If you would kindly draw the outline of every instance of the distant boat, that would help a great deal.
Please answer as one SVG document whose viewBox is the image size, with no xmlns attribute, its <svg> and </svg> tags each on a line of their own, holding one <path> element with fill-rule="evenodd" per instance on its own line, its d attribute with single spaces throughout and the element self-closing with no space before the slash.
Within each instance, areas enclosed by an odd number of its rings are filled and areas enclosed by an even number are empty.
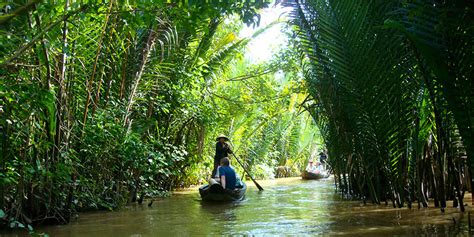
<svg viewBox="0 0 474 237">
<path fill-rule="evenodd" d="M 301 175 L 303 179 L 312 179 L 316 180 L 319 179 L 328 178 L 329 176 L 329 174 L 327 173 L 317 173 L 309 172 L 305 170 L 306 171 L 303 171 Z"/>
<path fill-rule="evenodd" d="M 200 187 L 199 190 L 200 195 L 203 201 L 215 201 L 219 202 L 232 201 L 239 201 L 244 199 L 247 187 L 245 183 L 241 182 L 242 184 L 240 188 L 236 188 L 235 190 L 227 190 L 223 188 L 220 184 L 216 183 L 211 185 L 207 184 Z"/>
</svg>

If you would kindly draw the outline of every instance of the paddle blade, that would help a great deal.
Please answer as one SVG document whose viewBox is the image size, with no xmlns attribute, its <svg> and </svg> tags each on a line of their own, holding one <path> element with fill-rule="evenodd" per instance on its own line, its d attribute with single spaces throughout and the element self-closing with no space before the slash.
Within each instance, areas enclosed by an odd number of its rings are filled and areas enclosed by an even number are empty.
<svg viewBox="0 0 474 237">
<path fill-rule="evenodd" d="M 259 190 L 259 191 L 263 191 L 264 190 L 255 180 L 254 182 L 255 184 Z"/>
</svg>

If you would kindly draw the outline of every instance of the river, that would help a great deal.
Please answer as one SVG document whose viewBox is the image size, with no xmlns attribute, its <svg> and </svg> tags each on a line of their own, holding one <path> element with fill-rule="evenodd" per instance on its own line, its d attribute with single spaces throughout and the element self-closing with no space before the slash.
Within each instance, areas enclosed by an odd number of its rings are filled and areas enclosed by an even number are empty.
<svg viewBox="0 0 474 237">
<path fill-rule="evenodd" d="M 46 232 L 52 237 L 61 236 L 95 236 L 99 237 L 140 236 L 170 236 L 235 235 L 308 235 L 369 236 L 408 236 L 423 235 L 452 236 L 458 234 L 467 235 L 467 215 L 454 208 L 448 208 L 444 214 L 437 208 L 412 209 L 404 208 L 399 209 L 388 206 L 363 205 L 360 201 L 344 201 L 335 191 L 333 180 L 305 181 L 298 178 L 289 178 L 270 181 L 264 181 L 260 184 L 266 189 L 260 193 L 254 186 L 249 185 L 245 200 L 237 203 L 215 204 L 201 202 L 197 188 L 189 191 L 176 192 L 169 198 L 156 200 L 151 207 L 145 205 L 132 205 L 117 211 L 82 213 L 79 218 L 68 225 L 60 226 L 44 226 L 36 229 L 38 233 Z M 0 236 L 22 236 L 22 233 L 5 233 Z"/>
</svg>

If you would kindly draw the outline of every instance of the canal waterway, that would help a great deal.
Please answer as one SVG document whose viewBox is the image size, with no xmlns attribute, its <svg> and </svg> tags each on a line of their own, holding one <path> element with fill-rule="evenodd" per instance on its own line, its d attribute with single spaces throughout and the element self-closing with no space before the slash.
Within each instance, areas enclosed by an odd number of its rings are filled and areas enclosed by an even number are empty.
<svg viewBox="0 0 474 237">
<path fill-rule="evenodd" d="M 359 201 L 344 200 L 335 192 L 334 181 L 330 178 L 325 180 L 305 181 L 298 178 L 290 178 L 261 182 L 266 191 L 261 192 L 249 184 L 245 201 L 223 204 L 203 203 L 196 188 L 185 191 L 176 192 L 169 198 L 155 200 L 150 208 L 146 204 L 128 206 L 118 211 L 83 213 L 69 225 L 40 227 L 35 230 L 39 233 L 47 233 L 51 236 L 95 236 L 99 237 L 140 236 L 200 236 L 229 235 L 300 235 L 369 236 L 452 236 L 458 234 L 467 235 L 467 215 L 454 208 L 448 208 L 445 213 L 434 207 L 418 209 L 398 208 L 382 205 L 364 205 Z M 11 233 L 3 236 L 22 236 L 22 233 Z"/>
</svg>

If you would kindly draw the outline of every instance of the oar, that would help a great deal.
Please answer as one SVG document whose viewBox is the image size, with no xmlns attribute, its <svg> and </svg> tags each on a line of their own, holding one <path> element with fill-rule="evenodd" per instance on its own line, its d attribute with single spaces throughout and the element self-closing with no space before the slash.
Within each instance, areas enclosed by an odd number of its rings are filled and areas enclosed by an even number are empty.
<svg viewBox="0 0 474 237">
<path fill-rule="evenodd" d="M 245 172 L 250 178 L 252 180 L 259 190 L 259 191 L 263 191 L 264 190 L 256 181 L 250 174 L 245 167 L 241 162 L 236 155 L 232 153 L 232 154 L 243 169 Z"/>
</svg>

